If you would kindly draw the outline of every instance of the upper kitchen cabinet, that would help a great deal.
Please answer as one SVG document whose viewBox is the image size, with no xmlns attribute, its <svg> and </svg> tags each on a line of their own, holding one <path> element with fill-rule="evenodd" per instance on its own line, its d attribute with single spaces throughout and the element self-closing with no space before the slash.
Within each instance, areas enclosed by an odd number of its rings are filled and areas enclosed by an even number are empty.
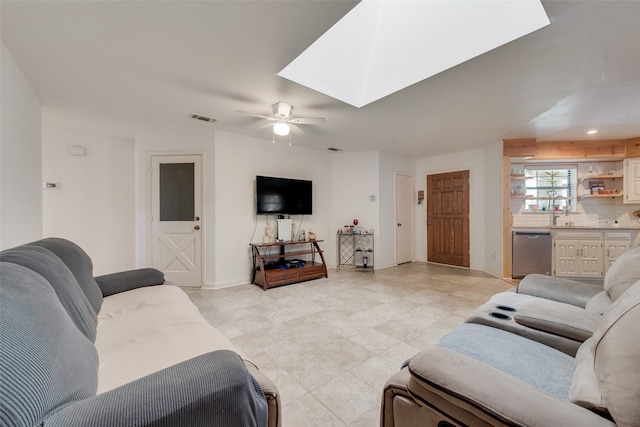
<svg viewBox="0 0 640 427">
<path fill-rule="evenodd" d="M 635 158 L 629 158 L 624 160 L 624 167 L 623 190 L 624 197 L 623 199 L 625 204 L 640 203 L 640 156 Z"/>
</svg>

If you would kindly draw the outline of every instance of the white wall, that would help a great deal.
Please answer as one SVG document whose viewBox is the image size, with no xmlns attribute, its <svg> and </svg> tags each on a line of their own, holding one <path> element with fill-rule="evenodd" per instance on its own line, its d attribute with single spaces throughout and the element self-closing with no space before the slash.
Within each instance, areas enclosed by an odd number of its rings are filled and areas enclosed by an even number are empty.
<svg viewBox="0 0 640 427">
<path fill-rule="evenodd" d="M 331 213 L 331 154 L 282 144 L 274 144 L 263 140 L 220 131 L 196 129 L 188 130 L 177 130 L 140 132 L 136 137 L 135 149 L 136 163 L 135 183 L 136 193 L 136 265 L 141 266 L 149 265 L 149 254 L 147 249 L 148 229 L 147 189 L 148 183 L 147 153 L 198 151 L 204 153 L 204 211 L 201 224 L 204 231 L 204 286 L 218 288 L 250 282 L 251 260 L 249 243 L 261 241 L 267 218 L 255 215 L 255 175 L 261 175 L 313 180 L 313 215 L 293 218 L 297 223 L 304 220 L 299 229 L 316 231 L 319 239 L 326 239 L 330 235 Z M 327 243 L 322 245 L 328 263 L 335 258 L 333 246 Z M 274 226 L 276 217 L 271 215 L 270 221 Z"/>
<path fill-rule="evenodd" d="M 90 255 L 94 264 L 94 275 L 100 275 L 134 268 L 135 229 L 134 224 L 134 141 L 85 132 L 62 129 L 44 126 L 43 130 L 42 159 L 43 181 L 57 183 L 57 189 L 43 189 L 43 235 L 66 238 L 78 244 Z M 86 151 L 84 156 L 71 155 L 66 151 L 69 146 L 81 147 Z"/>
<path fill-rule="evenodd" d="M 1 125 L 0 136 L 0 250 L 42 238 L 42 219 L 41 188 L 42 184 L 41 137 L 41 107 L 36 95 L 9 52 L 2 43 L 0 54 L 0 121 Z"/>
<path fill-rule="evenodd" d="M 379 152 L 334 152 L 332 156 L 331 171 L 331 203 L 333 207 L 331 215 L 331 246 L 336 248 L 336 234 L 339 229 L 343 229 L 345 225 L 353 225 L 353 220 L 358 219 L 358 226 L 368 230 L 373 229 L 376 234 L 374 244 L 374 268 L 380 268 L 378 253 L 380 245 L 380 240 L 377 235 L 380 231 L 380 211 Z M 329 260 L 331 266 L 336 265 L 335 256 Z M 370 196 L 375 196 L 375 201 L 370 201 Z"/>
<path fill-rule="evenodd" d="M 318 240 L 325 240 L 321 245 L 328 265 L 335 265 L 335 245 L 331 243 L 331 238 L 335 231 L 331 225 L 332 208 L 331 185 L 331 153 L 280 144 L 274 144 L 267 141 L 225 132 L 217 132 L 215 144 L 215 222 L 214 238 L 215 246 L 215 276 L 209 286 L 222 287 L 249 282 L 251 270 L 250 242 L 260 243 L 267 223 L 265 215 L 255 215 L 255 176 L 259 175 L 308 180 L 313 181 L 313 215 L 293 216 L 293 221 L 299 225 L 298 230 L 312 231 L 316 233 Z M 275 227 L 277 216 L 269 216 L 270 223 Z"/>
<path fill-rule="evenodd" d="M 502 240 L 502 169 L 502 153 L 503 143 L 500 141 L 489 146 L 484 149 L 485 172 L 484 209 L 485 213 L 484 232 L 484 270 L 488 273 L 498 277 L 502 277 L 502 253 L 503 249 Z"/>
<path fill-rule="evenodd" d="M 379 268 L 383 268 L 396 265 L 396 233 L 397 229 L 396 224 L 396 174 L 408 175 L 412 177 L 413 185 L 412 192 L 416 197 L 412 199 L 413 203 L 411 211 L 413 212 L 414 224 L 413 242 L 414 246 L 414 255 L 411 260 L 415 260 L 415 246 L 418 240 L 424 240 L 424 235 L 420 236 L 416 234 L 415 223 L 416 214 L 415 210 L 424 207 L 417 205 L 416 181 L 414 174 L 415 172 L 415 160 L 409 159 L 386 153 L 380 153 L 379 158 L 379 185 L 380 189 L 379 206 L 379 229 L 376 234 L 376 239 L 383 243 L 376 248 L 376 254 Z"/>
<path fill-rule="evenodd" d="M 423 182 L 426 187 L 426 176 L 430 174 L 444 173 L 461 170 L 470 170 L 470 269 L 485 270 L 485 241 L 487 237 L 485 233 L 485 212 L 492 211 L 492 206 L 487 206 L 487 193 L 491 191 L 501 193 L 501 187 L 499 182 L 486 182 L 485 167 L 485 150 L 479 149 L 454 154 L 421 159 L 416 162 L 416 182 Z M 416 246 L 416 260 L 427 261 L 426 240 L 426 208 L 418 211 L 416 218 L 416 236 L 423 236 L 422 242 L 418 242 Z M 502 206 L 501 202 L 493 206 L 496 218 L 500 222 Z M 495 239 L 501 239 L 499 234 Z"/>
</svg>

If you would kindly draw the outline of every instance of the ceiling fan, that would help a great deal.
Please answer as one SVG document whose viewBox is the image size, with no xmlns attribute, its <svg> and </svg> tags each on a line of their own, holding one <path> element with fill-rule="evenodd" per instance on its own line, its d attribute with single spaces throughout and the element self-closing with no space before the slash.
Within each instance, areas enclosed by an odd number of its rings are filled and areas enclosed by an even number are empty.
<svg viewBox="0 0 640 427">
<path fill-rule="evenodd" d="M 268 120 L 270 122 L 258 128 L 273 126 L 273 132 L 277 135 L 284 136 L 288 135 L 291 130 L 306 133 L 299 125 L 314 124 L 325 124 L 326 122 L 325 118 L 317 117 L 292 117 L 292 113 L 293 107 L 289 104 L 281 101 L 272 105 L 273 115 L 269 116 L 237 110 L 237 113 L 245 114 Z"/>
</svg>

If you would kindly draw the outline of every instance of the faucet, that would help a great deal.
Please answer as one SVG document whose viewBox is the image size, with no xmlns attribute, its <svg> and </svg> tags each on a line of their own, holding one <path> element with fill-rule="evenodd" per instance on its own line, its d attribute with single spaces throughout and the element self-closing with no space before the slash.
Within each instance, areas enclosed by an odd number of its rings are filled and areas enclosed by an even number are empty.
<svg viewBox="0 0 640 427">
<path fill-rule="evenodd" d="M 557 220 L 560 215 L 555 209 L 555 203 L 557 199 L 560 199 L 567 200 L 567 198 L 563 196 L 555 196 L 552 200 L 551 210 L 552 226 L 557 226 Z M 565 208 L 565 216 L 569 216 L 569 210 Z"/>
</svg>

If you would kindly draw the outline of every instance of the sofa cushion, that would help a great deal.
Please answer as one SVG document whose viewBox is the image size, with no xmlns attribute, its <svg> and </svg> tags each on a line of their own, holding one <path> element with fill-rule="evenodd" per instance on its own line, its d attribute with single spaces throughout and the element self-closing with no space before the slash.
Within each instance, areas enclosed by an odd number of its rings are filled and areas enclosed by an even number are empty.
<svg viewBox="0 0 640 427">
<path fill-rule="evenodd" d="M 142 268 L 139 269 L 113 273 L 96 277 L 95 279 L 99 286 L 103 296 L 104 297 L 142 287 L 159 285 L 164 283 L 164 274 L 160 271 L 154 268 Z"/>
<path fill-rule="evenodd" d="M 581 345 L 576 355 L 574 367 L 574 371 L 569 396 L 571 401 L 576 404 L 595 411 L 606 412 L 601 396 L 600 382 L 593 368 L 594 360 L 593 354 L 591 350 L 591 345 L 593 338 L 590 338 Z"/>
<path fill-rule="evenodd" d="M 98 360 L 94 346 L 74 325 L 48 281 L 41 275 L 23 266 L 8 262 L 0 262 L 0 312 L 2 319 L 0 323 L 0 399 L 0 425 L 31 426 L 38 425 L 50 413 L 72 402 L 81 400 L 96 395 Z"/>
<path fill-rule="evenodd" d="M 640 247 L 634 247 L 625 252 L 614 262 L 605 275 L 603 283 L 604 288 L 609 295 L 612 301 L 616 300 L 632 285 L 640 279 Z"/>
<path fill-rule="evenodd" d="M 601 286 L 579 282 L 574 280 L 558 277 L 539 274 L 529 274 L 522 279 L 516 288 L 516 292 L 520 294 L 524 294 L 565 303 L 584 308 L 591 298 L 603 290 Z"/>
<path fill-rule="evenodd" d="M 568 304 L 558 307 L 554 307 L 546 301 L 533 301 L 527 304 L 514 314 L 514 318 L 517 323 L 538 330 L 548 332 L 554 335 L 568 338 L 573 340 L 582 342 L 591 337 L 601 319 L 601 315 L 589 312 L 583 309 Z"/>
<path fill-rule="evenodd" d="M 640 333 L 640 279 L 622 295 L 617 300 L 603 316 L 603 320 L 594 334 L 591 347 L 594 358 L 594 370 L 601 383 L 602 401 L 605 405 L 619 426 L 637 426 L 640 419 L 640 368 L 640 341 L 638 337 Z"/>
<path fill-rule="evenodd" d="M 173 285 L 159 285 L 157 286 L 140 288 L 106 297 L 98 317 L 98 330 L 96 344 L 100 358 L 98 392 L 101 393 L 199 355 L 218 350 L 231 350 L 243 356 L 229 339 L 206 321 L 184 291 Z"/>
<path fill-rule="evenodd" d="M 609 307 L 613 303 L 607 291 L 604 290 L 592 297 L 586 304 L 585 309 L 586 310 L 592 313 L 599 314 L 603 314 Z"/>
<path fill-rule="evenodd" d="M 93 265 L 91 259 L 84 250 L 74 243 L 64 239 L 58 238 L 47 238 L 28 244 L 46 248 L 58 256 L 67 266 L 72 272 L 93 308 L 96 313 L 99 313 L 102 302 L 102 293 L 93 276 Z"/>
<path fill-rule="evenodd" d="M 59 300 L 76 327 L 91 341 L 95 341 L 97 322 L 96 314 L 72 273 L 59 257 L 43 247 L 25 245 L 0 252 L 0 260 L 20 265 L 36 272 L 44 277 L 53 288 Z"/>
<path fill-rule="evenodd" d="M 437 345 L 450 349 L 484 363 L 524 382 L 538 389 L 551 394 L 562 400 L 568 400 L 573 370 L 573 357 L 550 347 L 508 332 L 488 326 L 466 323 L 455 329 L 444 337 Z"/>
</svg>

